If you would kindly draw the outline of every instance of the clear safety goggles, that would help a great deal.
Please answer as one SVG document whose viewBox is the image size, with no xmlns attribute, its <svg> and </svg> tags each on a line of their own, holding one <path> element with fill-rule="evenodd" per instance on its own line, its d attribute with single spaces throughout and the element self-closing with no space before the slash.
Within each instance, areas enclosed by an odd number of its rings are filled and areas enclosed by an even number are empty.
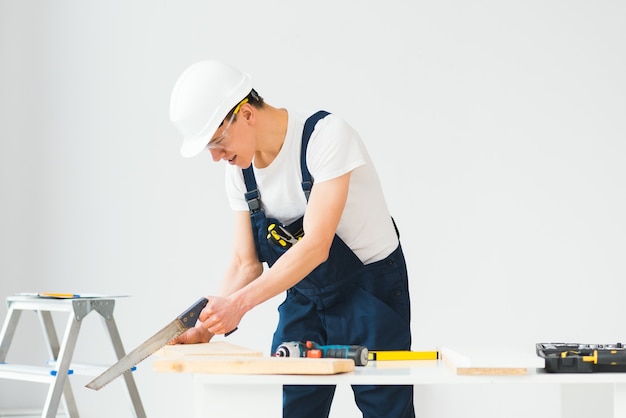
<svg viewBox="0 0 626 418">
<path fill-rule="evenodd" d="M 225 139 L 227 135 L 228 130 L 230 127 L 236 115 L 239 111 L 242 105 L 248 102 L 248 98 L 245 98 L 236 106 L 225 128 L 221 134 L 217 137 L 212 139 L 207 145 L 207 149 L 216 149 L 220 148 L 222 143 Z"/>
</svg>

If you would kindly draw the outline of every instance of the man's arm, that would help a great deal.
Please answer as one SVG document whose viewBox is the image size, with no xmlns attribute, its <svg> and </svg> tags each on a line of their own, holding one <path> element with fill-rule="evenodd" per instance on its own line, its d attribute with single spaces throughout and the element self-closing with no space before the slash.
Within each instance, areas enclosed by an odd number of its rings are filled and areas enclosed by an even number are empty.
<svg viewBox="0 0 626 418">
<path fill-rule="evenodd" d="M 248 284 L 260 276 L 263 271 L 262 263 L 259 262 L 255 247 L 250 221 L 250 215 L 248 211 L 235 212 L 234 236 L 232 256 L 230 263 L 222 280 L 221 288 L 219 294 L 222 297 L 227 297 Z M 207 327 L 200 321 L 192 328 L 173 340 L 170 344 L 187 344 L 208 342 L 212 338 L 214 334 L 208 331 Z M 209 297 L 210 302 L 215 298 Z M 204 316 L 200 315 L 201 321 Z"/>
<path fill-rule="evenodd" d="M 314 185 L 312 189 L 304 218 L 304 237 L 279 258 L 272 268 L 266 269 L 256 280 L 252 280 L 226 297 L 211 299 L 199 318 L 212 333 L 222 334 L 236 328 L 244 314 L 257 305 L 288 289 L 297 283 L 328 258 L 329 251 L 346 202 L 349 188 L 350 172 L 337 178 Z M 234 279 L 238 286 L 245 283 L 242 279 Z"/>
<path fill-rule="evenodd" d="M 219 296 L 225 297 L 230 295 L 247 285 L 261 275 L 263 271 L 263 265 L 259 260 L 256 251 L 253 234 L 251 226 L 250 213 L 247 211 L 239 211 L 235 213 L 234 237 L 231 262 L 222 280 Z"/>
</svg>

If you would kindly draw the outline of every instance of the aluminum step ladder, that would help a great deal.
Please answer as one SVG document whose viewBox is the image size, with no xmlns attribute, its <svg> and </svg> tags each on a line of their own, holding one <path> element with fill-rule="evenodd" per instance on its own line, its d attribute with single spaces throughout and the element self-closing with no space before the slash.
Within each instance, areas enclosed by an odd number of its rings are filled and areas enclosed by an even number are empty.
<svg viewBox="0 0 626 418">
<path fill-rule="evenodd" d="M 82 374 L 97 376 L 107 368 L 88 365 L 73 365 L 71 361 L 83 318 L 93 310 L 102 316 L 118 359 L 124 357 L 125 353 L 113 314 L 116 299 L 112 297 L 76 298 L 46 298 L 35 296 L 11 296 L 7 298 L 8 314 L 0 334 L 0 378 L 45 383 L 50 384 L 41 418 L 55 418 L 61 402 L 63 403 L 66 415 L 72 418 L 79 418 L 74 396 L 68 375 L 78 371 Z M 5 363 L 22 311 L 33 311 L 37 313 L 41 323 L 51 361 L 48 367 L 9 364 Z M 134 417 L 145 418 L 145 413 L 132 373 L 128 371 L 123 375 L 133 407 Z M 60 344 L 51 314 L 54 311 L 68 313 L 68 319 L 63 339 Z"/>
</svg>

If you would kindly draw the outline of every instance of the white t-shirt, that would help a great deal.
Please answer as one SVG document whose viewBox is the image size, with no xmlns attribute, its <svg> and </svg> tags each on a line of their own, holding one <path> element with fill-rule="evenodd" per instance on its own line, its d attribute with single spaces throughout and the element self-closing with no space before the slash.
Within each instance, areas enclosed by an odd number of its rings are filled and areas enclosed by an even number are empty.
<svg viewBox="0 0 626 418">
<path fill-rule="evenodd" d="M 376 171 L 361 139 L 357 132 L 343 120 L 332 113 L 318 122 L 311 136 L 307 151 L 307 165 L 315 184 L 331 180 L 351 171 L 348 198 L 341 218 L 336 233 L 365 265 L 383 259 L 397 248 L 398 240 Z M 300 156 L 303 128 L 308 115 L 289 113 L 287 134 L 284 143 L 279 153 L 269 166 L 261 169 L 253 167 L 263 209 L 267 217 L 272 217 L 287 225 L 304 215 L 307 203 L 301 186 Z M 237 211 L 248 211 L 248 206 L 244 197 L 246 189 L 241 168 L 227 165 L 225 180 L 230 207 Z"/>
</svg>

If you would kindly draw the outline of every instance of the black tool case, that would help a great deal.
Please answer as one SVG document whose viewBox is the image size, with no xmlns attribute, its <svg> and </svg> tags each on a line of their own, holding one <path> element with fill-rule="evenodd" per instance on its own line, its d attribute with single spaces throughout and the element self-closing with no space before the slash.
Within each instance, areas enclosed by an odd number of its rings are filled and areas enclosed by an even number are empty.
<svg viewBox="0 0 626 418">
<path fill-rule="evenodd" d="M 579 373 L 602 372 L 626 372 L 626 349 L 622 343 L 612 344 L 590 344 L 568 343 L 536 343 L 536 349 L 537 355 L 545 359 L 545 371 L 555 373 Z"/>
</svg>

